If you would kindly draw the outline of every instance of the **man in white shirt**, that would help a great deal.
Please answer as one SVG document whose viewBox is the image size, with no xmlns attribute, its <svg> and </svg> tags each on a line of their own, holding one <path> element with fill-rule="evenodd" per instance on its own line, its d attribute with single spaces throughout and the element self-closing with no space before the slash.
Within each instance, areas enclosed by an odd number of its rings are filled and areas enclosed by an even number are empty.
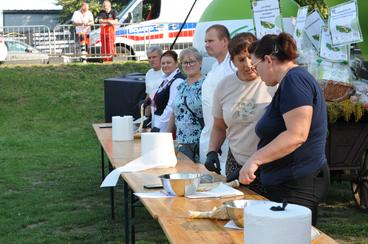
<svg viewBox="0 0 368 244">
<path fill-rule="evenodd" d="M 89 43 L 89 34 L 91 30 L 90 26 L 94 24 L 94 19 L 93 15 L 91 11 L 89 11 L 89 6 L 87 2 L 83 2 L 80 10 L 75 11 L 73 15 L 71 20 L 76 27 L 76 32 L 81 46 L 81 50 L 82 54 L 86 54 L 87 52 L 87 47 Z"/>
<path fill-rule="evenodd" d="M 162 81 L 162 78 L 163 74 L 161 70 L 161 61 L 162 49 L 158 46 L 152 46 L 148 48 L 147 53 L 149 64 L 151 68 L 146 74 L 145 79 L 146 90 L 147 98 L 146 97 L 147 104 L 150 104 L 150 106 L 147 106 L 145 113 L 147 116 L 152 115 L 152 123 L 153 125 L 154 115 L 153 117 L 154 111 L 154 109 L 153 98 L 158 88 Z"/>
<path fill-rule="evenodd" d="M 205 45 L 208 55 L 214 57 L 216 60 L 203 83 L 202 88 L 202 106 L 205 125 L 202 131 L 200 139 L 200 162 L 205 164 L 206 168 L 212 171 L 225 175 L 225 165 L 228 149 L 228 143 L 226 139 L 222 146 L 222 154 L 218 153 L 220 157 L 218 162 L 206 162 L 211 132 L 214 120 L 212 113 L 213 97 L 215 89 L 220 81 L 227 76 L 235 72 L 236 70 L 231 61 L 228 52 L 228 45 L 230 38 L 229 32 L 225 26 L 216 24 L 210 27 L 206 30 Z"/>
</svg>

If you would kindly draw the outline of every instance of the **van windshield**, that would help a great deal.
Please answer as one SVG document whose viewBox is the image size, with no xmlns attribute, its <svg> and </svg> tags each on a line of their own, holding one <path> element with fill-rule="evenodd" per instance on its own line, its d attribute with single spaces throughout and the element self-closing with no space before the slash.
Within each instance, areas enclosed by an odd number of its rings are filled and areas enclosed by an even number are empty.
<svg viewBox="0 0 368 244">
<path fill-rule="evenodd" d="M 120 23 L 138 23 L 143 21 L 150 20 L 158 18 L 160 14 L 161 0 L 136 0 L 136 1 L 129 2 L 131 3 L 119 14 L 119 17 Z"/>
</svg>

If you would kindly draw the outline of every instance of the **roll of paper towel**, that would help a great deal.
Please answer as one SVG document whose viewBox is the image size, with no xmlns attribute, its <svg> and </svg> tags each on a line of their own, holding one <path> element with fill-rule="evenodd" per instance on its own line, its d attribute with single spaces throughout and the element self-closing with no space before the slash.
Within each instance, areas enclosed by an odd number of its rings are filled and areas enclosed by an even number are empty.
<svg viewBox="0 0 368 244">
<path fill-rule="evenodd" d="M 171 133 L 141 133 L 141 156 L 135 160 L 131 161 L 125 165 L 114 170 L 105 178 L 100 187 L 107 187 L 116 186 L 121 173 L 128 172 L 133 172 L 140 171 L 153 168 L 166 168 L 175 167 L 177 163 L 177 160 L 174 149 L 174 145 L 172 135 Z"/>
<path fill-rule="evenodd" d="M 115 141 L 127 141 L 132 140 L 134 139 L 133 124 L 133 117 L 131 116 L 123 116 L 125 117 L 117 116 L 113 116 L 112 119 L 112 140 Z"/>
<path fill-rule="evenodd" d="M 277 206 L 282 205 L 279 203 L 269 202 L 264 204 L 256 204 L 248 206 L 244 208 L 244 243 L 247 244 L 259 243 L 264 244 L 283 244 L 287 243 L 300 244 L 310 244 L 311 240 L 311 213 L 310 209 L 299 205 L 291 204 L 287 205 L 284 211 L 274 211 L 269 209 L 273 206 Z"/>
<path fill-rule="evenodd" d="M 143 155 L 147 153 L 152 150 L 156 149 L 158 147 L 164 148 L 166 149 L 168 153 L 174 152 L 174 145 L 172 135 L 171 133 L 165 133 L 161 132 L 159 133 L 142 133 L 141 136 L 141 155 Z"/>
</svg>

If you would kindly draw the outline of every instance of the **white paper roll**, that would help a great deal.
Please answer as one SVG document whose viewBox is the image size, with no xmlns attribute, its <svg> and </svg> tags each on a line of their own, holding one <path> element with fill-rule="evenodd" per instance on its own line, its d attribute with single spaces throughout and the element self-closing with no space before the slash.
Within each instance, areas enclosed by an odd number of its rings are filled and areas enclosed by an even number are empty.
<svg viewBox="0 0 368 244">
<path fill-rule="evenodd" d="M 123 117 L 124 129 L 124 135 L 123 140 L 126 141 L 134 140 L 134 129 L 133 120 L 133 116 L 129 115 Z"/>
<path fill-rule="evenodd" d="M 154 149 L 159 148 L 157 147 L 164 148 L 169 152 L 170 152 L 174 150 L 174 144 L 173 140 L 172 135 L 171 133 L 167 133 L 161 132 L 159 133 L 142 133 L 141 136 L 141 155 L 143 155 Z"/>
<path fill-rule="evenodd" d="M 122 136 L 122 127 L 121 129 L 122 123 L 122 117 L 118 116 L 113 116 L 112 119 L 112 140 L 115 141 L 121 140 Z"/>
<path fill-rule="evenodd" d="M 177 160 L 174 149 L 174 145 L 171 133 L 141 133 L 141 157 L 134 160 L 125 165 L 114 170 L 106 177 L 100 187 L 108 187 L 115 186 L 117 183 L 121 173 L 126 172 L 133 172 L 140 171 L 153 168 L 166 168 L 175 167 L 177 163 Z"/>
<path fill-rule="evenodd" d="M 310 244 L 311 240 L 311 213 L 310 209 L 299 205 L 291 204 L 287 205 L 284 211 L 273 211 L 269 209 L 273 206 L 280 206 L 280 203 L 270 202 L 263 204 L 252 204 L 244 208 L 244 243 L 247 244 L 257 243 L 268 244 L 283 244 L 287 243 L 300 244 Z"/>
<path fill-rule="evenodd" d="M 112 119 L 112 140 L 115 141 L 127 141 L 132 140 L 134 139 L 133 124 L 133 117 L 131 116 L 126 116 L 122 117 L 118 116 L 113 116 Z"/>
</svg>

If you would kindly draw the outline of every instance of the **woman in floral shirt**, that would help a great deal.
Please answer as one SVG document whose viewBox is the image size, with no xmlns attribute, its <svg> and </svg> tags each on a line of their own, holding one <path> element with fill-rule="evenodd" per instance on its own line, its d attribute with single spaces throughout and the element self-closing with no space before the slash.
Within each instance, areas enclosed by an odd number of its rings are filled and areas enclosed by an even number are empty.
<svg viewBox="0 0 368 244">
<path fill-rule="evenodd" d="M 183 71 L 187 75 L 187 79 L 178 86 L 177 94 L 173 103 L 173 110 L 174 112 L 170 119 L 169 125 L 167 131 L 172 132 L 176 131 L 176 139 L 178 143 L 178 150 L 195 162 L 198 162 L 199 150 L 198 144 L 202 128 L 203 128 L 203 119 L 201 99 L 201 89 L 204 78 L 201 73 L 202 57 L 200 53 L 194 48 L 187 48 L 181 52 L 179 60 L 182 65 Z"/>
</svg>

